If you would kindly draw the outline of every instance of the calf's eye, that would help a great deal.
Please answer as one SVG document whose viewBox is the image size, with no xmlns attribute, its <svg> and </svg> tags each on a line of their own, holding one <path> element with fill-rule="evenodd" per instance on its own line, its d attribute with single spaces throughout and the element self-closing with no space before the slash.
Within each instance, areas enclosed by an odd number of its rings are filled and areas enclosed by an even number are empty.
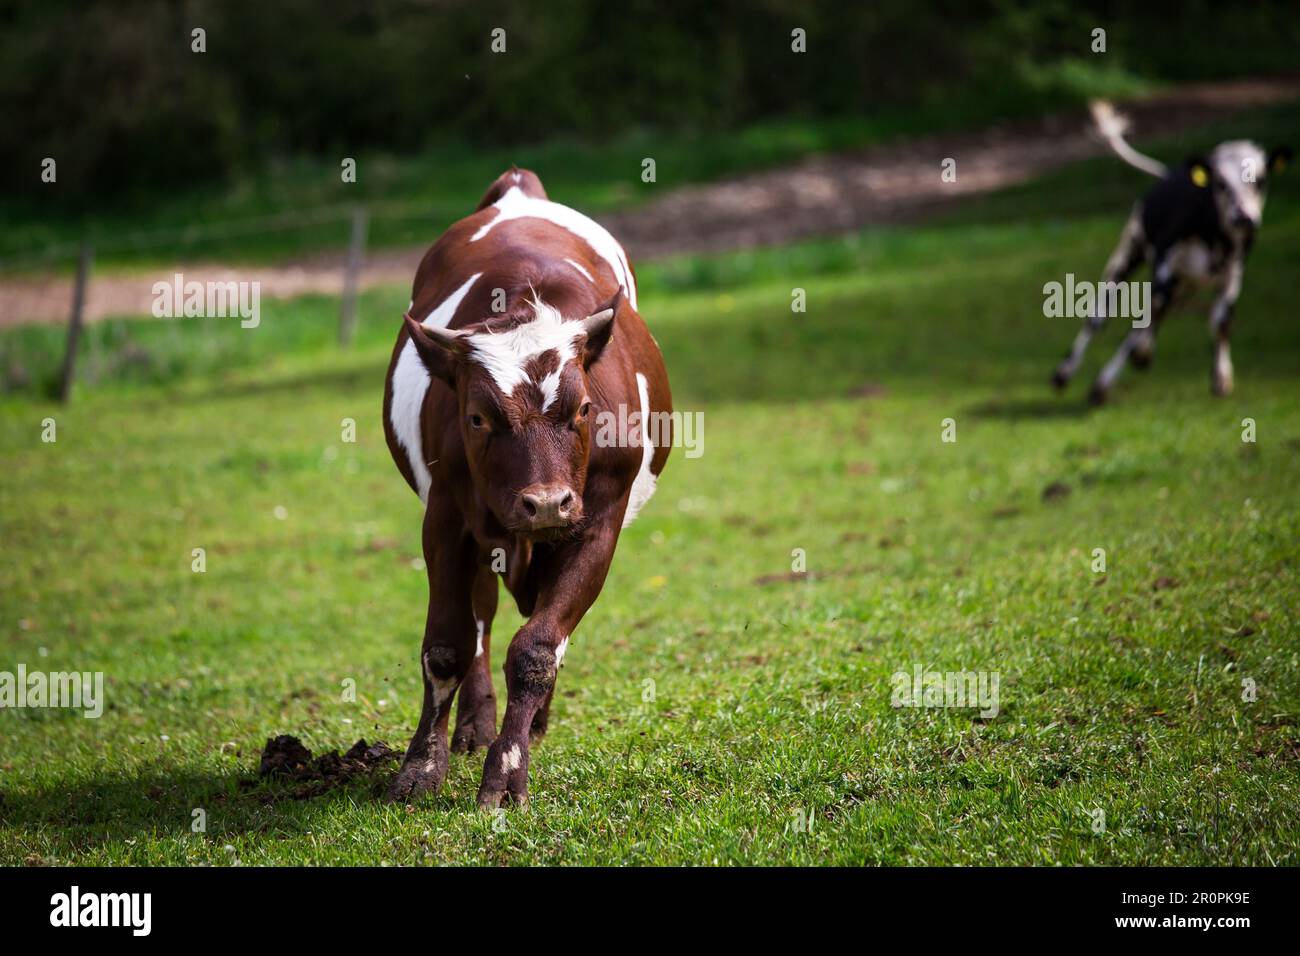
<svg viewBox="0 0 1300 956">
<path fill-rule="evenodd" d="M 478 430 L 485 427 L 485 422 L 481 415 L 475 413 L 468 416 L 469 423 L 472 428 Z"/>
</svg>

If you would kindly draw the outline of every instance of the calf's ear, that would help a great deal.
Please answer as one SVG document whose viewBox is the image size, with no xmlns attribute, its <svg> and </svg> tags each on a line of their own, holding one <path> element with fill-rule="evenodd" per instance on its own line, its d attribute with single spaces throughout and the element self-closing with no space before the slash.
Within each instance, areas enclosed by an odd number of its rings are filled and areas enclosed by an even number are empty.
<svg viewBox="0 0 1300 956">
<path fill-rule="evenodd" d="M 1282 172 L 1290 162 L 1293 156 L 1293 152 L 1290 146 L 1276 146 L 1269 151 L 1268 158 L 1268 168 L 1270 172 L 1274 174 Z"/>
<path fill-rule="evenodd" d="M 433 377 L 441 379 L 454 387 L 454 376 L 456 359 L 467 354 L 469 347 L 466 336 L 462 331 L 423 326 L 407 313 L 403 317 L 410 338 L 423 363 Z"/>
<path fill-rule="evenodd" d="M 611 338 L 617 314 L 623 302 L 623 296 L 621 288 L 611 299 L 586 318 L 581 320 L 585 333 L 585 342 L 583 348 L 583 365 L 586 369 L 597 359 Z"/>
</svg>

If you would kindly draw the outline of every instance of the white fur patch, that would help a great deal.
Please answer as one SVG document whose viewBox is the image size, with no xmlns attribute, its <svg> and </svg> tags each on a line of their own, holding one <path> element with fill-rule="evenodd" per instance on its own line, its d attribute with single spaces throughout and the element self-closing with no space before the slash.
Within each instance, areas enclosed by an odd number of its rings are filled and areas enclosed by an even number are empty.
<svg viewBox="0 0 1300 956">
<path fill-rule="evenodd" d="M 594 283 L 595 279 L 586 268 L 576 261 L 570 258 L 566 258 L 564 261 L 580 273 L 589 281 Z"/>
<path fill-rule="evenodd" d="M 481 620 L 476 619 L 476 624 L 477 632 L 475 658 L 479 658 L 483 655 L 484 651 L 485 622 Z"/>
<path fill-rule="evenodd" d="M 431 474 L 423 454 L 420 416 L 430 382 L 430 376 L 413 343 L 408 340 L 404 347 L 392 374 L 392 396 L 390 420 L 396 438 L 407 454 L 421 499 L 426 500 L 431 482 Z M 459 305 L 481 274 L 476 273 L 449 295 L 420 323 L 427 327 L 447 327 L 454 318 Z"/>
<path fill-rule="evenodd" d="M 505 395 L 511 395 L 517 386 L 529 379 L 524 367 L 532 357 L 553 349 L 559 356 L 559 367 L 536 383 L 543 395 L 543 411 L 547 410 L 557 397 L 560 375 L 565 364 L 576 356 L 575 339 L 584 332 L 579 322 L 566 322 L 559 311 L 538 299 L 533 299 L 534 319 L 507 331 L 496 333 L 487 332 L 474 334 L 468 340 L 471 347 L 470 357 L 486 369 L 496 386 Z"/>
<path fill-rule="evenodd" d="M 433 681 L 433 694 L 435 707 L 440 711 L 443 706 L 450 698 L 458 686 L 458 681 L 454 678 L 448 678 L 444 680 L 435 678 Z"/>
<path fill-rule="evenodd" d="M 1221 180 L 1225 183 L 1235 210 L 1248 217 L 1257 227 L 1262 219 L 1263 197 L 1257 182 L 1267 174 L 1267 155 L 1257 144 L 1243 140 L 1224 142 L 1216 147 L 1208 159 Z"/>
<path fill-rule="evenodd" d="M 607 230 L 586 216 L 568 207 L 546 200 L 528 196 L 516 186 L 512 186 L 493 206 L 498 213 L 494 219 L 480 228 L 471 238 L 471 242 L 481 240 L 497 225 L 517 218 L 540 218 L 566 229 L 588 242 L 594 251 L 609 264 L 631 306 L 635 309 L 637 305 L 635 281 L 623 249 Z"/>
<path fill-rule="evenodd" d="M 1167 279 L 1172 274 L 1197 283 L 1204 283 L 1210 280 L 1213 260 L 1209 247 L 1199 239 L 1191 238 L 1176 243 L 1169 252 L 1161 278 Z"/>
<path fill-rule="evenodd" d="M 503 753 L 502 758 L 502 769 L 507 772 L 513 771 L 519 768 L 521 764 L 521 753 L 518 744 L 512 745 L 509 750 Z"/>
<path fill-rule="evenodd" d="M 641 414 L 642 462 L 630 493 L 628 505 L 622 525 L 625 529 L 633 522 L 644 505 L 649 501 L 656 489 L 657 479 L 650 469 L 654 453 L 654 446 L 649 440 L 649 429 L 647 423 L 650 412 L 647 378 L 638 371 L 636 375 Z"/>
<path fill-rule="evenodd" d="M 569 638 L 567 636 L 556 646 L 555 653 L 556 667 L 559 668 L 566 653 L 569 642 Z"/>
<path fill-rule="evenodd" d="M 1216 354 L 1215 361 L 1216 373 L 1220 381 L 1231 387 L 1234 371 L 1229 349 L 1226 343 L 1222 341 L 1216 344 Z"/>
<path fill-rule="evenodd" d="M 441 710 L 443 706 L 450 698 L 455 691 L 459 682 L 457 678 L 451 677 L 442 680 L 434 675 L 426 657 L 423 661 L 425 675 L 432 686 L 433 701 L 436 709 Z"/>
</svg>

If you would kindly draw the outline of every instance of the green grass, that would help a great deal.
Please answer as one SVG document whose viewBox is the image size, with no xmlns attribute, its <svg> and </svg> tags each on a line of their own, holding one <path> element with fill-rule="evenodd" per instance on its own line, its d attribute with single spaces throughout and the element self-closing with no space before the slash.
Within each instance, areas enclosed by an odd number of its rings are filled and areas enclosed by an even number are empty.
<svg viewBox="0 0 1300 956">
<path fill-rule="evenodd" d="M 645 271 L 641 304 L 667 358 L 678 408 L 705 412 L 704 457 L 671 459 L 655 498 L 624 537 L 604 592 L 571 643 L 546 739 L 533 753 L 531 810 L 495 820 L 473 809 L 482 757 L 455 757 L 442 794 L 409 809 L 380 803 L 381 776 L 302 801 L 250 780 L 267 736 L 293 732 L 317 752 L 375 738 L 403 748 L 419 714 L 418 650 L 425 605 L 417 503 L 391 464 L 378 421 L 382 376 L 405 290 L 367 294 L 358 348 L 344 355 L 328 347 L 336 302 L 269 303 L 255 333 L 221 322 L 157 325 L 152 330 L 234 357 L 153 382 L 124 381 L 81 393 L 67 410 L 16 396 L 1 403 L 0 668 L 105 671 L 109 708 L 98 721 L 54 709 L 0 712 L 0 863 L 106 863 L 1300 864 L 1300 660 L 1296 653 L 1300 328 L 1294 318 L 1294 261 L 1300 250 L 1300 182 L 1278 181 L 1246 280 L 1233 339 L 1239 390 L 1223 401 L 1210 397 L 1204 311 L 1182 311 L 1167 321 L 1153 370 L 1125 375 L 1113 406 L 1087 413 L 1081 393 L 1122 330 L 1110 328 L 1069 395 L 1053 397 L 1044 382 L 1076 328 L 1041 315 L 1043 282 L 1101 268 L 1133 193 L 1081 208 L 1067 189 L 1009 193 L 983 217 L 757 253 L 669 262 Z M 891 708 L 891 674 L 924 668 L 998 672 L 1000 714 Z M 520 619 L 505 605 L 495 627 L 496 661 Z M 808 576 L 785 581 L 795 548 L 806 552 Z M 790 313 L 790 289 L 807 289 L 808 313 Z M 57 418 L 58 443 L 40 443 L 44 417 Z M 341 444 L 339 422 L 356 419 L 358 442 Z M 207 548 L 207 573 L 190 572 L 194 547 Z M 190 832 L 193 809 L 207 810 L 207 834 Z M 1106 549 L 1107 574 L 1091 572 L 1092 549 Z M 957 443 L 940 442 L 942 419 L 956 420 Z M 1245 417 L 1256 420 L 1258 443 L 1241 442 Z M 340 700 L 346 678 L 357 681 L 356 703 Z M 1044 501 L 1050 483 L 1065 482 L 1069 495 Z M 1259 699 L 1242 701 L 1242 679 L 1254 680 Z M 811 834 L 793 824 L 812 811 Z"/>
<path fill-rule="evenodd" d="M 250 367 L 286 353 L 325 352 L 335 348 L 337 303 L 317 297 L 276 305 L 279 321 L 251 335 L 226 335 L 210 323 L 140 323 L 121 317 L 85 328 L 77 365 L 79 383 L 94 388 L 117 383 L 163 383 Z M 811 276 L 853 275 L 865 271 L 887 273 L 916 259 L 893 232 L 867 234 L 849 241 L 828 239 L 777 249 L 717 256 L 693 256 L 639 266 L 639 282 L 649 295 L 718 290 L 780 280 L 795 286 Z M 942 213 L 937 222 L 960 231 L 1033 221 L 1053 236 L 1095 216 L 1100 233 L 1110 234 L 1145 185 L 1146 177 L 1117 160 L 1105 157 L 1075 164 L 1014 188 L 973 198 Z M 51 396 L 57 393 L 66 329 L 57 325 L 32 325 L 0 330 L 0 391 Z M 1248 112 L 1208 128 L 1141 145 L 1168 162 L 1209 149 L 1223 138 L 1250 137 L 1267 144 L 1300 142 L 1300 102 Z M 568 193 L 598 196 L 611 167 L 573 166 L 562 145 L 551 147 L 562 161 L 537 163 L 551 184 L 554 169 Z M 365 311 L 371 320 L 358 329 L 361 348 L 387 346 L 393 333 L 392 316 L 399 316 L 406 300 L 382 293 L 371 298 Z M 446 218 L 461 214 L 481 186 L 468 171 L 460 182 L 461 196 L 446 199 Z M 1261 243 L 1277 244 L 1276 231 L 1286 229 L 1272 202 Z M 786 145 L 835 143 L 834 128 L 819 128 L 805 140 L 794 136 Z M 1295 190 L 1295 172 L 1279 178 L 1272 191 L 1285 196 Z M 935 254 L 961 261 L 965 247 L 936 244 Z M 406 241 L 429 242 L 437 230 L 424 222 Z M 1091 275 L 1105 258 L 1070 264 L 1075 273 Z M 1006 241 L 1013 250 L 1023 235 L 1011 230 Z"/>
</svg>

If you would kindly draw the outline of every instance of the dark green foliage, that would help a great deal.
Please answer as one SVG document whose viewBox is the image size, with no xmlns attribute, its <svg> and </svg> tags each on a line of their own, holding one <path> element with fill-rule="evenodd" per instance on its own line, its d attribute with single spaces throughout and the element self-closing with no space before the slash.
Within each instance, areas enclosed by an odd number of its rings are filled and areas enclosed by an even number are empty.
<svg viewBox="0 0 1300 956">
<path fill-rule="evenodd" d="M 10 194 L 36 191 L 40 158 L 54 155 L 60 162 L 58 201 L 75 202 L 200 180 L 223 181 L 279 155 L 354 155 L 365 148 L 409 152 L 456 140 L 495 145 L 533 142 L 560 134 L 599 140 L 638 129 L 727 129 L 773 117 L 854 117 L 910 107 L 1016 115 L 1076 99 L 1103 74 L 1113 81 L 1210 78 L 1290 69 L 1300 40 L 1300 20 L 1285 2 L 1262 2 L 1243 10 L 1204 2 L 1181 3 L 1177 14 L 1112 2 L 978 2 L 920 4 L 906 0 L 848 4 L 828 0 L 698 3 L 488 0 L 428 3 L 403 0 L 168 2 L 24 0 L 0 16 L 0 154 L 13 164 L 0 189 Z M 1107 29 L 1107 53 L 1091 53 L 1091 30 Z M 807 54 L 791 53 L 791 30 L 807 30 Z M 206 29 L 207 53 L 191 52 L 191 29 Z M 506 30 L 506 53 L 491 52 L 491 32 Z"/>
</svg>

